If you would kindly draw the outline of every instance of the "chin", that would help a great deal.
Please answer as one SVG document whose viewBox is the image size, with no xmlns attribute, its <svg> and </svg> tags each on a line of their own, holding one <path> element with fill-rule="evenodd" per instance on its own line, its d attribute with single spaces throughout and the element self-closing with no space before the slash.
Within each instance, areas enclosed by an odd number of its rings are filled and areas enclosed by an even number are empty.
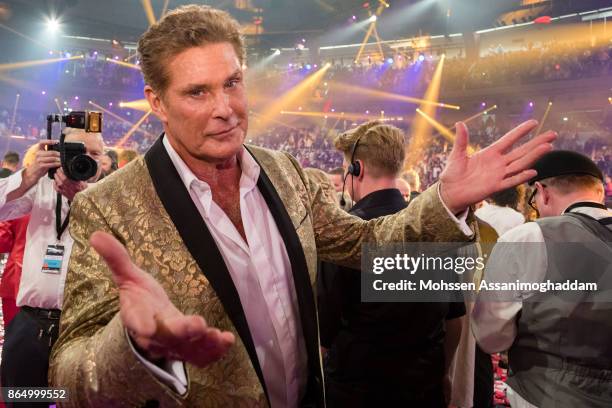
<svg viewBox="0 0 612 408">
<path fill-rule="evenodd" d="M 200 158 L 208 161 L 221 163 L 231 159 L 236 156 L 241 151 L 242 147 L 242 143 L 231 142 L 233 143 L 222 143 L 220 144 L 216 143 L 210 146 L 204 146 L 201 150 Z"/>
</svg>

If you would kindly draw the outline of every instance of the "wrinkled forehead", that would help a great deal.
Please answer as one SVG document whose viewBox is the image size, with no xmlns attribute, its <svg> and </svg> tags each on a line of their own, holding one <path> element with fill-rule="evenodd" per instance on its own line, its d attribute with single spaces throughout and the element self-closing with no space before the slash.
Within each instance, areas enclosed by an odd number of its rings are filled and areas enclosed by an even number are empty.
<svg viewBox="0 0 612 408">
<path fill-rule="evenodd" d="M 210 86 L 225 82 L 230 77 L 236 73 L 242 71 L 242 66 L 233 46 L 229 42 L 213 43 L 189 48 L 172 57 L 167 64 L 166 68 L 169 79 L 169 87 L 181 87 L 192 85 L 203 85 Z"/>
<path fill-rule="evenodd" d="M 103 141 L 101 133 L 87 132 L 82 129 L 66 128 L 64 131 L 66 136 L 65 137 L 65 142 L 81 142 L 87 145 L 100 144 L 98 145 L 103 146 Z"/>
</svg>

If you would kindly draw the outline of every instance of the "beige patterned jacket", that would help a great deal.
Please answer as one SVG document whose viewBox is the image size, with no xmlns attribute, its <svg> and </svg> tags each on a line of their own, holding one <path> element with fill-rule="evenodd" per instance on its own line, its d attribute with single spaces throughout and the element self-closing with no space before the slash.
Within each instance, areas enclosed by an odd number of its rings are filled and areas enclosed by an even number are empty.
<svg viewBox="0 0 612 408">
<path fill-rule="evenodd" d="M 145 159 L 139 158 L 121 170 L 77 196 L 72 206 L 70 231 L 75 240 L 66 281 L 60 336 L 53 350 L 49 370 L 51 387 L 68 387 L 70 398 L 61 407 L 139 407 L 152 400 L 158 402 L 160 407 L 251 407 L 268 406 L 265 394 L 243 343 L 218 297 L 181 238 L 156 192 Z M 249 146 L 250 150 L 273 185 L 288 213 L 303 250 L 311 283 L 314 288 L 318 259 L 354 267 L 360 264 L 360 250 L 362 242 L 429 241 L 453 242 L 470 240 L 459 229 L 443 207 L 435 185 L 422 194 L 400 213 L 366 222 L 339 209 L 331 185 L 308 178 L 294 159 L 285 153 Z M 118 314 L 119 306 L 118 293 L 105 264 L 88 243 L 88 238 L 96 229 L 111 232 L 125 245 L 135 263 L 155 277 L 162 285 L 177 308 L 187 314 L 198 314 L 204 317 L 209 325 L 234 332 L 237 340 L 225 358 L 203 369 L 187 365 L 189 385 L 187 395 L 180 396 L 170 387 L 156 379 L 136 357 L 131 350 Z"/>
</svg>

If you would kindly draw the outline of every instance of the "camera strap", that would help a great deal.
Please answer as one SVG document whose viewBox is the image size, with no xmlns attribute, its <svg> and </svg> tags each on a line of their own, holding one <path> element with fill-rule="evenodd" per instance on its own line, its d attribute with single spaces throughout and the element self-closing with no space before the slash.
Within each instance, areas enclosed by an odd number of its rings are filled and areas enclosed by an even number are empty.
<svg viewBox="0 0 612 408">
<path fill-rule="evenodd" d="M 66 217 L 62 223 L 61 219 L 62 199 L 62 195 L 59 193 L 57 193 L 56 208 L 56 221 L 55 219 L 56 226 L 57 240 L 60 241 L 62 235 L 66 229 L 68 225 L 70 213 L 70 208 L 66 216 Z M 69 204 L 70 206 L 70 201 Z"/>
</svg>

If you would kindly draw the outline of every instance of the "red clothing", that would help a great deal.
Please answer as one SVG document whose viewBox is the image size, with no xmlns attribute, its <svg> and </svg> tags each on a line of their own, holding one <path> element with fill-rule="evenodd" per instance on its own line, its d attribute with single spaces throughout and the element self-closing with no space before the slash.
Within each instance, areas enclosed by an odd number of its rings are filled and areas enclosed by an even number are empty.
<svg viewBox="0 0 612 408">
<path fill-rule="evenodd" d="M 21 275 L 26 237 L 26 232 L 30 217 L 29 215 L 21 218 L 0 223 L 0 253 L 10 253 L 0 282 L 0 297 L 5 298 L 16 299 L 19 287 Z"/>
<path fill-rule="evenodd" d="M 5 331 L 8 326 L 10 322 L 15 316 L 18 313 L 19 309 L 16 305 L 16 299 L 8 298 L 2 298 L 2 306 L 3 320 Z"/>
</svg>

